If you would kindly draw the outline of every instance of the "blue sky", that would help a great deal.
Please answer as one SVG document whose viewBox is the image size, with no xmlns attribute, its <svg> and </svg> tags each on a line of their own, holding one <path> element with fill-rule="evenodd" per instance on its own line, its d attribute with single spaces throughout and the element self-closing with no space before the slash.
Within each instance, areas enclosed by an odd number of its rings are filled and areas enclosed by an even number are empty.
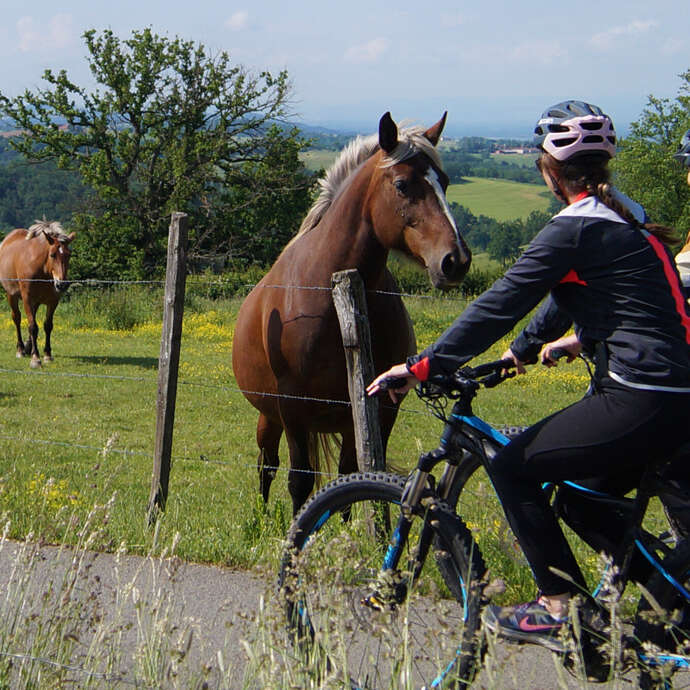
<svg viewBox="0 0 690 690">
<path fill-rule="evenodd" d="M 674 0 L 612 0 L 592 3 L 503 0 L 465 2 L 461 0 L 411 1 L 349 0 L 345 2 L 282 0 L 172 2 L 168 0 L 65 0 L 61 2 L 1 0 L 3 21 L 0 30 L 0 90 L 7 95 L 39 87 L 44 68 L 65 69 L 76 82 L 90 84 L 82 33 L 88 29 L 110 28 L 123 39 L 133 30 L 151 26 L 157 33 L 201 42 L 213 53 L 227 51 L 233 60 L 254 71 L 287 69 L 292 81 L 295 116 L 306 123 L 374 132 L 381 114 L 389 109 L 395 119 L 431 124 L 448 109 L 447 135 L 528 136 L 542 109 L 568 97 L 594 102 L 610 113 L 620 132 L 640 116 L 649 96 L 676 98 L 681 82 L 678 75 L 690 69 L 690 2 Z"/>
</svg>

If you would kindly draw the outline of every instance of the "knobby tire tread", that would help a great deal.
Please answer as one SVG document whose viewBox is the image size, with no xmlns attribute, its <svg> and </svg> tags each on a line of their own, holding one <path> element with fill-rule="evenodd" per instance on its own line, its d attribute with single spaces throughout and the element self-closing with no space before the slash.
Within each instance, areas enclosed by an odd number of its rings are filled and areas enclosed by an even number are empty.
<svg viewBox="0 0 690 690">
<path fill-rule="evenodd" d="M 449 661 L 453 661 L 454 678 L 443 681 L 446 687 L 457 688 L 466 687 L 472 680 L 481 663 L 480 618 L 481 596 L 485 566 L 470 531 L 448 505 L 438 500 L 431 492 L 427 492 L 422 502 L 426 506 L 433 532 L 433 555 L 442 578 L 457 601 L 464 601 L 466 595 L 465 622 L 457 636 L 462 638 L 456 654 Z M 335 516 L 339 519 L 355 504 L 365 502 L 380 502 L 399 505 L 407 478 L 392 473 L 378 472 L 345 475 L 333 481 L 314 495 L 297 514 L 287 536 L 287 544 L 280 570 L 279 585 L 283 593 L 289 590 L 290 576 L 296 555 L 308 545 L 310 535 Z M 395 525 L 399 512 L 397 508 L 391 511 L 391 522 Z M 288 617 L 295 617 L 294 607 L 286 603 Z M 455 573 L 461 573 L 466 584 L 464 591 Z M 430 552 L 426 563 L 433 561 Z"/>
</svg>

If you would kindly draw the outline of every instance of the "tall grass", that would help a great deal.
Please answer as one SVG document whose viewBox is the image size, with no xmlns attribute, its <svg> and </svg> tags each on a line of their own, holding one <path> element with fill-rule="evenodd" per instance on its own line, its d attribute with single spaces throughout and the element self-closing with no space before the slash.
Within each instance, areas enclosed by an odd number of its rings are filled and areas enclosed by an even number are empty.
<svg viewBox="0 0 690 690">
<path fill-rule="evenodd" d="M 131 552 L 148 554 L 153 542 L 145 517 L 151 479 L 162 295 L 160 287 L 130 286 L 106 290 L 81 287 L 57 308 L 53 338 L 54 362 L 36 373 L 14 355 L 13 325 L 7 313 L 0 317 L 0 510 L 12 515 L 11 536 L 20 538 L 31 529 L 52 544 L 75 540 L 64 510 L 70 508 L 70 520 L 85 520 L 91 507 L 117 492 L 118 500 L 96 548 L 111 550 L 124 541 Z M 186 311 L 183 330 L 169 501 L 160 521 L 161 541 L 169 541 L 179 532 L 178 554 L 185 559 L 244 567 L 275 564 L 276 550 L 292 514 L 286 484 L 287 448 L 281 447 L 281 466 L 267 507 L 258 499 L 255 434 L 256 414 L 236 386 L 230 363 L 234 322 L 242 298 L 214 299 L 203 295 L 207 285 L 197 285 Z M 526 425 L 582 396 L 589 380 L 583 368 L 575 363 L 550 370 L 534 367 L 530 374 L 479 394 L 476 412 L 497 425 Z M 420 450 L 436 447 L 441 429 L 412 393 L 405 400 L 389 443 L 389 458 L 403 471 L 413 468 Z M 460 295 L 406 297 L 420 349 L 433 341 L 463 309 L 466 301 Z M 511 340 L 509 335 L 483 355 L 481 359 L 498 359 Z M 527 583 L 532 581 L 526 568 L 518 563 Z"/>
<path fill-rule="evenodd" d="M 284 471 L 278 474 L 268 506 L 259 499 L 255 472 L 254 413 L 236 388 L 230 365 L 233 324 L 242 297 L 213 298 L 209 287 L 200 283 L 192 290 L 185 317 L 170 497 L 154 533 L 146 524 L 146 508 L 151 476 L 161 301 L 161 289 L 139 286 L 101 291 L 76 290 L 58 309 L 54 337 L 55 363 L 32 373 L 26 361 L 14 359 L 12 324 L 7 314 L 0 322 L 0 515 L 5 515 L 2 548 L 7 550 L 9 537 L 22 540 L 0 607 L 0 687 L 63 687 L 75 682 L 80 687 L 205 687 L 237 687 L 237 669 L 230 668 L 228 649 L 216 649 L 213 675 L 184 651 L 197 630 L 180 624 L 168 591 L 159 585 L 147 599 L 130 579 L 121 581 L 108 612 L 95 602 L 98 585 L 90 576 L 89 560 L 92 549 L 114 553 L 116 563 L 130 553 L 146 556 L 152 568 L 169 567 L 171 550 L 185 560 L 259 570 L 273 578 L 291 515 Z M 587 373 L 577 364 L 550 371 L 539 369 L 478 396 L 476 411 L 494 424 L 528 424 L 579 397 L 587 387 Z M 280 604 L 269 597 L 248 624 L 244 647 L 248 663 L 242 687 L 296 688 L 323 687 L 312 676 L 309 663 L 287 644 Z M 507 529 L 492 492 L 486 490 L 462 510 L 490 560 L 509 585 L 504 599 L 526 598 L 535 593 L 531 575 Z M 436 446 L 440 429 L 413 395 L 407 397 L 389 444 L 390 458 L 404 471 L 413 468 L 419 452 Z M 431 342 L 465 306 L 460 296 L 407 297 L 420 348 Z M 71 566 L 62 580 L 48 589 L 40 584 L 47 564 L 36 542 L 70 546 Z M 490 651 L 482 685 L 497 688 L 508 685 L 500 653 Z M 599 559 L 572 537 L 592 585 L 601 571 Z M 413 662 L 406 649 L 390 649 L 392 667 L 403 670 Z M 498 358 L 511 340 L 509 335 L 481 357 Z M 392 690 L 411 687 L 402 671 L 391 682 Z M 622 603 L 622 616 L 632 614 L 635 592 Z M 136 653 L 124 658 L 125 638 Z M 135 618 L 125 614 L 125 602 L 134 607 Z M 651 518 L 663 522 L 658 505 Z"/>
<path fill-rule="evenodd" d="M 168 582 L 175 567 L 174 544 L 162 550 L 160 557 L 143 560 L 133 574 L 124 566 L 125 548 L 118 549 L 111 562 L 114 590 L 106 590 L 100 575 L 94 569 L 94 553 L 89 549 L 98 543 L 114 504 L 112 499 L 105 504 L 93 506 L 86 518 L 74 531 L 74 548 L 48 549 L 35 542 L 37 534 L 29 532 L 21 543 L 7 542 L 10 524 L 6 522 L 0 545 L 0 558 L 9 572 L 3 582 L 3 594 L 0 600 L 0 687 L 45 689 L 69 687 L 89 688 L 150 687 L 184 688 L 205 687 L 210 672 L 197 658 L 186 659 L 193 631 L 192 624 L 178 615 L 179 606 L 163 583 Z M 215 687 L 234 687 L 229 675 L 213 671 Z M 142 569 L 147 571 L 151 586 L 141 589 Z"/>
</svg>

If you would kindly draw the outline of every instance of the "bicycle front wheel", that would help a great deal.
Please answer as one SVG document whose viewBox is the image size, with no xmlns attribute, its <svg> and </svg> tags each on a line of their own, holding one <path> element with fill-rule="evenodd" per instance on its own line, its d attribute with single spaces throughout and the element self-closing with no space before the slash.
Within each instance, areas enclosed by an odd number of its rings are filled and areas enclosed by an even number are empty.
<svg viewBox="0 0 690 690">
<path fill-rule="evenodd" d="M 303 669 L 308 669 L 315 687 L 382 688 L 459 687 L 470 682 L 477 667 L 481 582 L 485 567 L 470 534 L 460 519 L 431 493 L 423 499 L 425 513 L 411 517 L 409 534 L 401 533 L 400 503 L 406 479 L 386 472 L 346 475 L 327 485 L 304 506 L 291 527 L 278 581 L 285 599 L 289 631 Z"/>
</svg>

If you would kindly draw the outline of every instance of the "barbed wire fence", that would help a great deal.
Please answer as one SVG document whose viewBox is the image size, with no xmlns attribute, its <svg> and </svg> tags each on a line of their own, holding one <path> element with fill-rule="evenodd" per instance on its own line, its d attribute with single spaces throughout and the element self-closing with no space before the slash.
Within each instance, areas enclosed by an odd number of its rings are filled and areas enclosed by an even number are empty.
<svg viewBox="0 0 690 690">
<path fill-rule="evenodd" d="M 176 384 L 182 387 L 197 387 L 226 392 L 230 394 L 256 395 L 301 400 L 326 404 L 351 407 L 350 399 L 331 399 L 243 390 L 237 386 L 179 379 Z M 149 383 L 153 386 L 156 382 L 155 376 L 128 376 L 124 375 L 51 371 L 43 369 L 39 375 L 43 377 L 90 379 L 128 383 Z M 70 290 L 99 289 L 118 287 L 127 287 L 137 285 L 162 288 L 166 282 L 162 280 L 140 280 L 85 279 L 70 281 Z M 103 453 L 103 446 L 69 442 L 31 436 L 4 433 L 0 430 L 0 439 L 9 441 L 46 446 L 56 446 L 97 453 Z M 376 294 L 412 299 L 433 300 L 459 304 L 464 302 L 466 298 L 460 296 L 434 295 L 376 290 Z M 252 283 L 243 284 L 238 291 L 236 283 L 216 276 L 201 278 L 197 276 L 194 284 L 221 288 L 225 285 L 231 285 L 235 287 L 236 292 L 248 292 L 257 286 Z M 237 466 L 237 460 L 229 460 L 202 454 L 201 456 L 178 455 L 170 456 L 173 462 L 202 461 L 212 464 Z M 291 289 L 332 292 L 332 287 L 296 285 L 264 284 L 262 289 L 279 290 Z M 107 452 L 127 456 L 152 457 L 152 451 L 147 451 L 110 447 Z M 15 368 L 0 367 L 0 373 L 5 375 L 36 376 L 37 372 Z M 415 410 L 403 405 L 399 409 L 399 413 L 432 417 L 426 410 Z M 322 471 L 318 473 L 325 479 L 333 478 L 334 472 Z M 256 461 L 239 465 L 256 470 Z M 279 472 L 287 472 L 291 469 L 287 466 L 274 468 Z M 292 470 L 298 472 L 309 472 L 309 470 Z"/>
<path fill-rule="evenodd" d="M 25 434 L 12 434 L 0 429 L 0 440 L 41 446 L 73 449 L 77 451 L 92 452 L 96 455 L 114 454 L 126 457 L 139 457 L 151 460 L 154 451 L 119 448 L 108 443 L 99 445 L 36 437 Z M 0 367 L 0 374 L 13 376 L 44 377 L 51 379 L 86 379 L 112 382 L 149 384 L 152 388 L 156 385 L 159 368 L 154 376 L 139 376 L 42 370 L 39 374 L 34 370 L 5 367 Z M 178 378 L 175 384 L 180 387 L 201 388 L 232 394 L 258 395 L 315 402 L 330 405 L 353 407 L 350 399 L 332 399 L 244 390 L 235 385 L 193 381 Z M 60 663 L 37 655 L 2 652 L 0 656 L 52 666 L 91 678 L 141 687 L 146 687 L 135 680 L 119 675 L 94 672 L 77 665 Z M 144 286 L 162 289 L 167 281 L 156 280 L 84 279 L 69 281 L 72 293 L 88 289 L 124 288 L 134 286 Z M 465 303 L 466 297 L 422 294 L 375 290 L 377 294 L 409 299 L 434 300 L 457 304 Z M 181 462 L 202 461 L 210 464 L 238 466 L 237 460 L 229 460 L 218 457 L 175 455 L 170 458 L 175 463 Z M 330 286 L 263 284 L 261 288 L 271 290 L 285 290 L 334 291 Z M 195 276 L 195 283 L 221 288 L 231 284 L 236 287 L 236 283 L 216 276 L 205 278 Z M 432 414 L 426 410 L 414 409 L 403 405 L 398 408 L 398 413 L 433 418 Z M 278 472 L 312 472 L 308 470 L 292 469 L 286 466 L 274 468 Z M 256 461 L 238 464 L 250 470 L 256 471 Z M 240 290 L 247 293 L 257 285 L 249 283 L 240 286 Z M 333 478 L 334 472 L 320 471 L 320 475 L 325 479 Z M 51 282 L 47 279 L 31 279 L 36 281 Z M 11 280 L 0 276 L 0 281 Z"/>
</svg>

